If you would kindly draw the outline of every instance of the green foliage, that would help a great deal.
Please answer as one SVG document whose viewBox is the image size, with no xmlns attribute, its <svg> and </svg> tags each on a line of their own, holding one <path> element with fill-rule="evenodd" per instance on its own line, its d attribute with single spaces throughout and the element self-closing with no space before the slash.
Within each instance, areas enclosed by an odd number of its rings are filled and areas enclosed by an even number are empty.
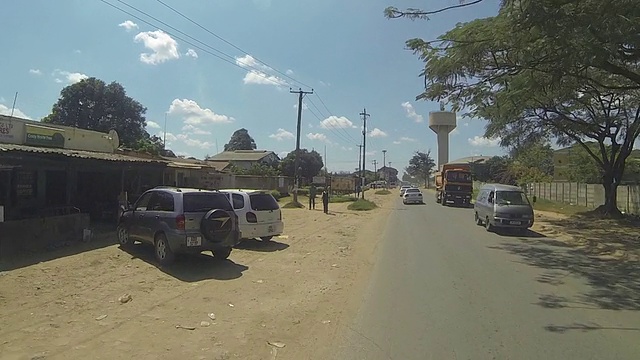
<svg viewBox="0 0 640 360">
<path fill-rule="evenodd" d="M 51 114 L 42 119 L 43 122 L 103 132 L 107 132 L 113 129 L 117 130 L 120 140 L 120 145 L 135 149 L 142 149 L 158 153 L 158 138 L 149 136 L 145 129 L 146 124 L 145 113 L 147 109 L 137 101 L 126 95 L 124 87 L 117 82 L 113 82 L 107 85 L 104 81 L 91 77 L 65 87 L 61 90 L 59 100 L 53 105 Z"/>
<path fill-rule="evenodd" d="M 317 151 L 313 150 L 309 152 L 307 149 L 300 149 L 300 160 L 299 165 L 301 169 L 299 175 L 303 178 L 310 180 L 320 172 L 324 165 L 321 155 Z M 286 176 L 293 177 L 294 175 L 295 151 L 292 151 L 281 161 L 280 166 L 281 173 Z"/>
<path fill-rule="evenodd" d="M 409 166 L 405 169 L 408 174 L 416 178 L 420 179 L 424 181 L 425 187 L 428 186 L 428 181 L 436 165 L 434 160 L 431 156 L 429 149 L 426 153 L 416 151 L 412 157 L 409 162 Z"/>
<path fill-rule="evenodd" d="M 640 14 L 636 3 L 631 1 L 604 2 L 599 0 L 504 0 L 498 15 L 460 24 L 435 40 L 410 39 L 407 44 L 424 62 L 425 91 L 417 99 L 448 102 L 456 111 L 467 109 L 468 115 L 489 120 L 485 136 L 501 139 L 501 145 L 516 148 L 531 142 L 553 139 L 560 145 L 580 144 L 602 170 L 602 183 L 605 188 L 605 213 L 619 213 L 616 204 L 616 179 L 622 178 L 626 160 L 640 131 L 640 37 Z M 591 151 L 584 143 L 590 139 L 598 143 L 598 151 Z M 605 144 L 611 144 L 611 151 L 607 152 Z"/>
<path fill-rule="evenodd" d="M 277 190 L 273 190 L 269 193 L 277 200 L 279 200 L 283 197 L 281 193 Z"/>
<path fill-rule="evenodd" d="M 329 202 L 332 203 L 337 203 L 354 202 L 358 200 L 356 197 L 352 196 L 332 196 L 329 198 Z"/>
<path fill-rule="evenodd" d="M 377 206 L 374 202 L 364 199 L 359 199 L 355 201 L 348 205 L 348 210 L 357 211 L 369 211 L 374 209 L 378 207 Z"/>
<path fill-rule="evenodd" d="M 256 150 L 257 146 L 253 138 L 249 134 L 247 129 L 242 128 L 235 131 L 232 135 L 228 143 L 224 145 L 224 151 L 247 150 Z"/>
<path fill-rule="evenodd" d="M 266 164 L 259 163 L 255 163 L 248 169 L 244 169 L 233 164 L 230 166 L 230 170 L 233 174 L 238 175 L 243 175 L 264 176 L 275 176 L 279 175 L 279 171 L 276 167 Z"/>
<path fill-rule="evenodd" d="M 384 189 L 383 190 L 379 190 L 374 193 L 377 195 L 387 195 L 391 194 L 391 191 Z"/>
</svg>

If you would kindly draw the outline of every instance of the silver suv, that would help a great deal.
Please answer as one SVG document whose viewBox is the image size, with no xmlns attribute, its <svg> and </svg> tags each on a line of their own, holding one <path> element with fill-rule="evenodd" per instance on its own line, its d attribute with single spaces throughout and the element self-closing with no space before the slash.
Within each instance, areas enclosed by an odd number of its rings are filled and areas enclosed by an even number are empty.
<svg viewBox="0 0 640 360">
<path fill-rule="evenodd" d="M 130 246 L 135 241 L 154 245 L 156 259 L 162 265 L 170 264 L 174 259 L 176 253 L 199 253 L 209 249 L 217 259 L 227 259 L 231 253 L 232 247 L 238 244 L 239 240 L 238 220 L 230 202 L 225 194 L 215 191 L 186 188 L 164 187 L 157 187 L 142 194 L 134 205 L 124 211 L 119 220 L 117 231 L 119 243 L 122 247 Z"/>
</svg>

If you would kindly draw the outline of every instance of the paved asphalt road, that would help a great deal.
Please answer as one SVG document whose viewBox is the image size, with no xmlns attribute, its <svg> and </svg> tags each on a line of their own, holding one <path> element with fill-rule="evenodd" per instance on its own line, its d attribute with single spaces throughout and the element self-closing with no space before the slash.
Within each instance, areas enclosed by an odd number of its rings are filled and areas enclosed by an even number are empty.
<svg viewBox="0 0 640 360">
<path fill-rule="evenodd" d="M 443 207 L 435 203 L 430 195 L 426 194 L 427 204 L 405 206 L 398 200 L 389 218 L 386 232 L 378 250 L 378 260 L 354 324 L 343 327 L 342 343 L 336 349 L 335 359 L 445 360 L 450 359 L 640 359 L 640 271 L 637 265 L 619 265 L 589 258 L 551 239 L 532 233 L 525 236 L 490 234 L 473 222 L 473 209 Z"/>
</svg>

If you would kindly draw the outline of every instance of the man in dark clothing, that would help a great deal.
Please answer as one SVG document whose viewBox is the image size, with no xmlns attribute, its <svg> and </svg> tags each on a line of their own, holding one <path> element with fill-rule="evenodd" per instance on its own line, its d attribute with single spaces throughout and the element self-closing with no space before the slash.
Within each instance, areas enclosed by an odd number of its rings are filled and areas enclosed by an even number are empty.
<svg viewBox="0 0 640 360">
<path fill-rule="evenodd" d="M 315 209 L 315 201 L 317 194 L 317 190 L 315 186 L 316 185 L 311 185 L 309 189 L 309 209 Z"/>
<path fill-rule="evenodd" d="M 328 214 L 329 195 L 328 191 L 325 189 L 322 194 L 323 209 L 325 214 Z"/>
</svg>

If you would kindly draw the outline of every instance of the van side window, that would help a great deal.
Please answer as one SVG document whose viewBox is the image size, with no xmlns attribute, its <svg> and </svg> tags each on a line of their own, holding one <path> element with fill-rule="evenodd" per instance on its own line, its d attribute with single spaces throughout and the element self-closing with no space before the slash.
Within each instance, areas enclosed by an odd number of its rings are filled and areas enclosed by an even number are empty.
<svg viewBox="0 0 640 360">
<path fill-rule="evenodd" d="M 494 201 L 494 197 L 495 193 L 492 191 L 491 191 L 488 196 L 488 202 L 493 203 Z"/>
<path fill-rule="evenodd" d="M 244 198 L 242 195 L 238 194 L 232 194 L 232 201 L 234 209 L 243 209 L 244 207 Z"/>
</svg>

